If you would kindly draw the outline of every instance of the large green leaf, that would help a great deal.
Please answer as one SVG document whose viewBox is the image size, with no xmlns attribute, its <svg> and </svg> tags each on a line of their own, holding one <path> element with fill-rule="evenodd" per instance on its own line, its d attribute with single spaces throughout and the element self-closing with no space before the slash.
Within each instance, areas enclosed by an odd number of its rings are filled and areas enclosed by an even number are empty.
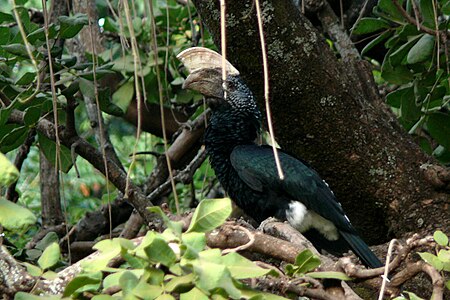
<svg viewBox="0 0 450 300">
<path fill-rule="evenodd" d="M 406 90 L 406 92 L 402 95 L 401 100 L 401 108 L 400 106 L 401 116 L 402 120 L 406 122 L 414 122 L 416 121 L 420 118 L 421 114 L 421 106 L 416 104 L 416 96 L 413 88 L 413 92 L 411 95 L 411 90 Z"/>
<path fill-rule="evenodd" d="M 70 281 L 67 285 L 63 294 L 64 297 L 71 296 L 74 298 L 79 294 L 86 291 L 94 291 L 98 290 L 101 285 L 102 273 L 100 272 L 93 273 L 84 273 L 76 277 Z"/>
<path fill-rule="evenodd" d="M 394 91 L 390 93 L 386 96 L 386 103 L 395 108 L 400 108 L 402 103 L 402 99 L 406 97 L 414 98 L 414 94 L 413 87 L 404 87 L 406 88 L 401 88 Z"/>
<path fill-rule="evenodd" d="M 374 9 L 374 13 L 377 15 L 383 16 L 385 18 L 394 21 L 403 21 L 404 17 L 403 16 L 395 5 L 392 0 L 379 0 L 377 5 Z M 398 0 L 399 4 L 401 5 L 403 4 L 403 0 Z"/>
<path fill-rule="evenodd" d="M 426 252 L 418 252 L 419 256 L 427 263 L 433 266 L 436 270 L 441 271 L 443 268 L 443 263 L 436 255 Z"/>
<path fill-rule="evenodd" d="M 20 229 L 36 223 L 37 219 L 33 213 L 29 210 L 17 204 L 0 197 L 0 224 L 5 228 L 9 230 Z"/>
<path fill-rule="evenodd" d="M 180 300 L 189 300 L 193 299 L 198 300 L 207 300 L 209 299 L 207 295 L 203 293 L 200 289 L 196 288 L 194 288 L 189 291 L 190 292 L 180 294 Z"/>
<path fill-rule="evenodd" d="M 125 296 L 131 293 L 132 291 L 137 285 L 139 281 L 138 277 L 136 275 L 129 271 L 124 271 L 120 277 L 119 281 L 119 285 L 122 289 L 122 290 Z"/>
<path fill-rule="evenodd" d="M 190 259 L 194 259 L 198 257 L 199 252 L 200 252 L 205 249 L 206 243 L 206 238 L 204 233 L 192 232 L 188 233 L 183 233 L 182 238 L 183 243 L 186 247 L 186 250 L 183 256 L 183 258 Z"/>
<path fill-rule="evenodd" d="M 427 34 L 424 34 L 419 40 L 410 50 L 408 53 L 407 58 L 407 63 L 409 64 L 413 64 L 417 63 L 422 62 L 430 58 L 431 58 L 435 44 L 435 37 L 431 35 Z"/>
<path fill-rule="evenodd" d="M 83 27 L 84 26 L 89 24 L 89 21 L 87 16 L 83 14 L 79 13 L 75 14 L 77 15 L 71 16 L 60 16 L 58 19 L 60 23 L 60 33 L 59 37 L 65 39 L 71 38 L 78 34 L 79 32 Z"/>
<path fill-rule="evenodd" d="M 164 265 L 169 267 L 173 265 L 177 260 L 177 256 L 170 246 L 168 245 L 166 241 L 158 237 L 153 240 L 151 244 L 144 249 L 147 256 L 152 262 L 156 263 L 160 263 Z"/>
<path fill-rule="evenodd" d="M 11 54 L 22 57 L 27 58 L 28 58 L 28 53 L 25 45 L 17 43 L 16 44 L 2 45 L 1 46 L 2 49 Z M 33 48 L 32 51 L 34 50 Z"/>
<path fill-rule="evenodd" d="M 61 294 L 56 296 L 52 295 L 45 295 L 41 296 L 33 295 L 28 293 L 22 292 L 17 292 L 14 297 L 14 300 L 58 300 L 62 298 Z"/>
<path fill-rule="evenodd" d="M 441 112 L 437 112 L 430 115 L 426 123 L 427 124 L 427 128 L 432 137 L 440 144 L 447 149 L 450 149 L 450 115 Z"/>
<path fill-rule="evenodd" d="M 434 29 L 435 27 L 435 18 L 433 6 L 432 0 L 420 0 L 419 4 L 421 16 L 423 21 L 423 25 L 427 26 L 426 27 Z"/>
<path fill-rule="evenodd" d="M 236 279 L 241 279 L 252 278 L 261 276 L 265 275 L 270 272 L 270 270 L 261 268 L 251 261 L 238 254 L 239 253 L 232 252 L 222 257 L 223 262 L 227 267 L 230 272 L 232 277 Z"/>
<path fill-rule="evenodd" d="M 0 152 L 0 187 L 3 187 L 8 186 L 16 181 L 19 177 L 19 172 L 15 166 L 16 165 L 12 164 L 4 154 Z"/>
<path fill-rule="evenodd" d="M 231 200 L 228 198 L 222 198 L 220 199 L 206 199 L 201 201 L 194 213 L 192 220 L 187 232 L 207 232 L 212 230 L 221 225 L 228 217 L 232 211 Z"/>
<path fill-rule="evenodd" d="M 56 143 L 48 138 L 44 135 L 38 132 L 38 139 L 40 147 L 48 161 L 55 167 L 57 161 L 56 156 Z M 69 149 L 63 145 L 60 145 L 60 154 L 61 164 L 60 168 L 63 172 L 67 173 L 73 165 L 71 153 L 70 149 Z"/>
<path fill-rule="evenodd" d="M 169 292 L 176 292 L 178 293 L 186 290 L 190 288 L 194 285 L 193 280 L 194 282 L 195 275 L 192 273 L 182 276 L 175 276 L 171 279 L 165 284 L 165 290 Z"/>
<path fill-rule="evenodd" d="M 386 55 L 381 68 L 381 76 L 387 81 L 391 83 L 400 85 L 408 83 L 412 81 L 414 77 L 410 70 L 405 66 L 401 65 L 394 67 L 390 64 L 389 56 L 392 51 L 390 50 Z"/>
<path fill-rule="evenodd" d="M 359 35 L 366 34 L 378 31 L 382 29 L 389 28 L 390 24 L 386 21 L 382 19 L 378 18 L 374 18 L 366 17 L 368 18 L 363 18 L 357 23 L 353 29 L 352 33 L 355 34 Z"/>
<path fill-rule="evenodd" d="M 442 246 L 447 246 L 449 242 L 449 240 L 448 236 L 441 231 L 442 230 L 438 230 L 434 232 L 433 237 L 436 242 L 437 243 Z"/>
<path fill-rule="evenodd" d="M 38 261 L 39 266 L 43 269 L 48 269 L 55 265 L 60 259 L 60 249 L 58 244 L 56 243 L 52 243 L 45 249 Z"/>
<path fill-rule="evenodd" d="M 410 40 L 406 43 L 402 45 L 396 50 L 391 54 L 389 56 L 389 60 L 392 66 L 395 66 L 393 67 L 400 65 L 404 60 L 406 63 L 406 58 L 408 53 L 410 50 L 416 43 L 420 38 L 423 35 L 417 35 L 417 36 L 410 38 Z"/>
<path fill-rule="evenodd" d="M 6 153 L 15 149 L 22 145 L 28 135 L 29 129 L 28 127 L 24 126 L 18 126 L 14 125 L 11 127 L 15 127 L 15 128 L 8 132 L 1 138 L 0 143 L 0 151 L 4 153 Z M 2 130 L 2 131 L 8 127 L 4 126 Z M 0 135 L 0 136 L 4 133 L 3 131 Z"/>
<path fill-rule="evenodd" d="M 198 260 L 198 262 L 193 264 L 195 274 L 197 275 L 197 286 L 204 290 L 209 291 L 221 288 L 225 290 L 231 298 L 235 299 L 239 299 L 241 295 L 240 291 L 236 288 L 233 282 L 230 272 L 226 266 L 221 263 L 217 263 L 208 259 L 202 259 L 202 258 Z"/>
<path fill-rule="evenodd" d="M 112 259 L 120 254 L 122 249 L 119 238 L 115 238 L 112 240 L 103 240 L 94 245 L 93 249 L 99 250 L 100 254 L 96 258 L 95 260 L 91 260 L 82 262 L 81 266 L 85 272 L 98 272 L 103 270 L 107 268 L 107 266 L 111 259 Z"/>
<path fill-rule="evenodd" d="M 120 88 L 116 90 L 112 96 L 112 101 L 119 107 L 124 111 L 126 111 L 130 103 L 134 96 L 134 82 L 130 81 L 125 82 Z"/>
<path fill-rule="evenodd" d="M 305 273 L 313 270 L 319 266 L 321 262 L 319 258 L 315 255 L 313 254 L 311 250 L 307 249 L 306 249 L 297 255 L 295 262 L 295 264 L 298 268 L 297 273 Z"/>
<path fill-rule="evenodd" d="M 102 111 L 111 115 L 117 116 L 121 116 L 124 115 L 124 111 L 119 107 L 113 103 L 111 101 L 111 94 L 109 89 L 103 89 L 98 91 L 98 99 L 101 111 Z"/>
<path fill-rule="evenodd" d="M 364 55 L 374 47 L 387 38 L 392 35 L 392 32 L 390 31 L 385 31 L 377 37 L 371 41 L 365 46 L 361 52 L 361 55 Z"/>
</svg>

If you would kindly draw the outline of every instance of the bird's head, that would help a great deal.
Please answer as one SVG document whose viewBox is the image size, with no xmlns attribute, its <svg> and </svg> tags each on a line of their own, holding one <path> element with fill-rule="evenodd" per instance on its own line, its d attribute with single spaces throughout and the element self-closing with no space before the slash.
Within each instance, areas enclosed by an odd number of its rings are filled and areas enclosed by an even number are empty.
<svg viewBox="0 0 450 300">
<path fill-rule="evenodd" d="M 242 80 L 239 76 L 238 70 L 227 61 L 225 65 L 227 73 L 227 77 L 225 81 L 222 80 L 222 57 L 217 53 L 209 49 L 200 47 L 194 47 L 181 52 L 177 57 L 181 60 L 190 73 L 183 84 L 183 88 L 198 91 L 205 97 L 209 106 L 213 109 L 222 106 L 229 105 L 241 111 L 247 111 L 259 114 L 259 111 L 253 98 L 252 92 Z"/>
</svg>

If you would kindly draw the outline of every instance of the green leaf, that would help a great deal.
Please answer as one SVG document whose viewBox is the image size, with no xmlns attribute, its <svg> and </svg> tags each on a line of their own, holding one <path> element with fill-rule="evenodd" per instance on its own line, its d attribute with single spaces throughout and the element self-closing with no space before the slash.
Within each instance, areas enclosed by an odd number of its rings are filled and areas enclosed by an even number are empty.
<svg viewBox="0 0 450 300">
<path fill-rule="evenodd" d="M 36 78 L 36 73 L 34 72 L 26 72 L 23 76 L 19 78 L 16 82 L 17 85 L 27 85 L 33 82 Z"/>
<path fill-rule="evenodd" d="M 392 35 L 392 32 L 390 31 L 385 31 L 377 37 L 371 41 L 365 46 L 361 52 L 361 55 L 364 55 L 374 47 L 378 44 L 383 41 L 387 38 Z"/>
<path fill-rule="evenodd" d="M 438 258 L 438 257 L 430 253 L 426 252 L 418 252 L 419 256 L 427 263 L 434 267 L 436 270 L 441 271 L 443 268 L 443 264 Z"/>
<path fill-rule="evenodd" d="M 436 242 L 437 243 L 442 246 L 447 246 L 449 242 L 449 240 L 446 234 L 444 234 L 441 230 L 437 230 L 436 232 L 435 230 L 433 237 Z"/>
<path fill-rule="evenodd" d="M 450 272 L 450 250 L 446 250 L 442 249 L 438 252 L 437 258 L 442 262 L 443 266 L 443 271 Z"/>
<path fill-rule="evenodd" d="M 124 111 L 121 110 L 118 106 L 111 102 L 111 96 L 109 88 L 105 89 L 103 89 L 98 91 L 98 99 L 101 111 L 102 111 L 111 115 L 120 117 L 124 115 Z"/>
<path fill-rule="evenodd" d="M 153 263 L 160 263 L 168 267 L 172 266 L 177 260 L 177 256 L 172 249 L 167 243 L 166 241 L 158 237 L 153 240 L 151 244 L 144 249 L 147 256 Z"/>
<path fill-rule="evenodd" d="M 410 94 L 410 90 L 406 91 L 405 94 L 402 95 L 401 100 L 401 108 L 400 106 L 402 120 L 408 122 L 414 122 L 418 120 L 420 118 L 421 114 L 421 106 L 416 104 L 416 97 L 413 88 L 413 92 L 414 93 Z"/>
<path fill-rule="evenodd" d="M 441 9 L 443 14 L 448 15 L 450 15 L 450 1 L 446 1 L 443 5 Z"/>
<path fill-rule="evenodd" d="M 295 262 L 295 265 L 299 267 L 297 271 L 297 273 L 305 273 L 313 270 L 319 266 L 321 262 L 319 258 L 315 255 L 313 254 L 311 250 L 307 249 L 305 249 L 297 255 Z"/>
<path fill-rule="evenodd" d="M 113 240 L 103 240 L 97 243 L 92 249 L 99 250 L 100 254 L 96 258 L 95 260 L 85 261 L 80 264 L 85 272 L 97 272 L 106 269 L 108 264 L 110 260 L 119 255 L 120 255 L 122 247 L 121 248 L 120 242 L 118 238 L 114 238 Z"/>
<path fill-rule="evenodd" d="M 92 297 L 92 300 L 114 300 L 118 299 L 114 297 L 113 296 L 101 294 L 102 295 L 94 295 L 96 296 Z"/>
<path fill-rule="evenodd" d="M 116 104 L 119 108 L 125 111 L 127 110 L 130 103 L 134 96 L 134 82 L 130 81 L 128 81 L 125 83 L 116 90 L 112 96 L 112 102 Z"/>
<path fill-rule="evenodd" d="M 435 44 L 435 37 L 431 35 L 427 34 L 424 34 L 414 46 L 412 47 L 408 53 L 407 58 L 407 63 L 409 64 L 413 64 L 425 61 L 426 60 L 431 58 Z"/>
<path fill-rule="evenodd" d="M 423 23 L 426 27 L 434 29 L 435 27 L 435 18 L 433 6 L 432 1 L 434 0 L 420 0 L 419 5 Z"/>
<path fill-rule="evenodd" d="M 449 291 L 450 289 L 450 280 L 447 280 L 445 284 L 446 287 Z"/>
<path fill-rule="evenodd" d="M 56 264 L 60 259 L 60 249 L 58 244 L 56 243 L 52 243 L 45 249 L 41 256 L 38 260 L 38 264 L 41 268 L 45 270 L 50 268 Z"/>
<path fill-rule="evenodd" d="M 38 122 L 41 114 L 41 106 L 29 106 L 24 112 L 24 121 L 25 125 L 30 126 L 31 126 Z"/>
<path fill-rule="evenodd" d="M 56 156 L 56 143 L 48 138 L 44 135 L 38 132 L 38 139 L 40 147 L 48 161 L 55 167 L 57 161 Z M 68 148 L 63 145 L 60 145 L 60 156 L 61 164 L 60 168 L 63 172 L 67 173 L 73 165 L 72 160 L 71 152 Z"/>
<path fill-rule="evenodd" d="M 392 0 L 378 0 L 378 5 L 374 8 L 374 12 L 376 15 L 380 15 L 385 18 L 394 21 L 403 21 L 404 18 L 393 2 Z M 404 1 L 400 0 L 398 0 L 399 4 L 402 5 Z"/>
<path fill-rule="evenodd" d="M 415 293 L 411 292 L 404 292 L 409 296 L 409 300 L 424 300 L 424 299 L 418 296 Z"/>
<path fill-rule="evenodd" d="M 405 84 L 411 82 L 414 78 L 413 74 L 411 72 L 406 66 L 402 65 L 401 65 L 394 67 L 391 64 L 389 58 L 391 50 L 386 55 L 381 68 L 381 74 L 382 78 L 391 83 L 400 85 Z"/>
<path fill-rule="evenodd" d="M 193 300 L 191 299 L 200 300 L 207 300 L 209 299 L 207 295 L 205 294 L 199 289 L 195 287 L 196 288 L 191 289 L 189 292 L 180 294 L 180 300 Z"/>
<path fill-rule="evenodd" d="M 23 265 L 27 268 L 27 272 L 32 276 L 41 276 L 43 274 L 43 270 L 37 266 L 31 264 L 26 262 L 20 263 Z"/>
<path fill-rule="evenodd" d="M 0 197 L 0 223 L 5 229 L 10 230 L 19 229 L 35 224 L 37 220 L 33 213 L 29 210 L 17 204 Z"/>
<path fill-rule="evenodd" d="M 201 201 L 194 213 L 192 220 L 187 232 L 207 232 L 212 230 L 221 225 L 228 217 L 232 213 L 231 200 L 228 198 L 223 198 L 221 199 L 206 199 Z"/>
<path fill-rule="evenodd" d="M 83 96 L 88 97 L 94 99 L 95 97 L 95 89 L 94 84 L 93 82 L 83 78 L 80 78 L 79 81 L 79 86 L 80 90 L 83 95 Z"/>
<path fill-rule="evenodd" d="M 168 294 L 163 294 L 161 295 L 154 300 L 175 300 L 175 299 L 172 295 Z"/>
<path fill-rule="evenodd" d="M 151 285 L 141 280 L 133 290 L 133 294 L 141 299 L 154 299 L 160 296 L 163 292 L 164 291 L 162 287 L 160 286 L 155 285 Z"/>
<path fill-rule="evenodd" d="M 0 187 L 5 187 L 11 185 L 12 183 L 16 182 L 19 177 L 20 174 L 15 165 L 10 162 L 6 156 L 2 153 L 0 153 Z"/>
<path fill-rule="evenodd" d="M 192 273 L 182 276 L 176 276 L 169 280 L 165 285 L 165 291 L 170 292 L 174 292 L 178 293 L 183 292 L 193 287 L 194 283 L 193 282 L 195 277 L 193 273 Z"/>
<path fill-rule="evenodd" d="M 400 108 L 403 100 L 403 98 L 413 98 L 414 96 L 414 92 L 412 87 L 408 87 L 404 88 L 400 88 L 390 93 L 386 96 L 386 103 L 392 107 L 396 108 Z"/>
<path fill-rule="evenodd" d="M 404 60 L 406 63 L 406 58 L 408 53 L 410 50 L 423 35 L 417 35 L 417 36 L 410 38 L 410 40 L 406 43 L 401 46 L 391 54 L 389 55 L 389 59 L 391 66 L 395 66 L 393 67 L 400 65 Z"/>
<path fill-rule="evenodd" d="M 3 137 L 0 141 L 0 152 L 6 153 L 15 149 L 22 145 L 25 140 L 28 136 L 29 128 L 25 126 L 18 126 L 20 127 L 16 127 L 4 136 Z"/>
<path fill-rule="evenodd" d="M 86 273 L 79 275 L 69 282 L 66 287 L 63 294 L 64 297 L 72 296 L 72 298 L 76 298 L 75 296 L 83 292 L 88 291 L 97 291 L 101 285 L 102 273 L 100 272 L 96 272 L 94 273 Z"/>
<path fill-rule="evenodd" d="M 7 45 L 1 45 L 1 48 L 7 52 L 11 54 L 25 58 L 28 58 L 28 53 L 25 45 L 21 44 L 11 44 Z M 34 50 L 34 49 L 31 45 L 32 49 L 33 52 Z"/>
<path fill-rule="evenodd" d="M 41 27 L 39 27 L 39 28 L 30 33 L 27 37 L 28 41 L 33 44 L 38 40 L 45 41 L 45 28 Z M 48 30 L 49 39 L 54 39 L 57 35 L 58 31 L 57 30 L 57 26 L 54 24 L 50 24 Z"/>
<path fill-rule="evenodd" d="M 84 26 L 89 24 L 89 22 L 88 18 L 85 14 L 77 13 L 76 15 L 72 16 L 62 16 L 58 17 L 58 19 L 60 23 L 60 33 L 59 37 L 63 39 L 66 39 L 71 38 L 78 34 L 79 32 L 83 27 Z"/>
<path fill-rule="evenodd" d="M 119 281 L 119 285 L 122 289 L 122 292 L 126 295 L 130 294 L 134 288 L 135 287 L 136 287 L 139 281 L 138 277 L 134 274 L 132 272 L 126 271 L 121 274 Z"/>
<path fill-rule="evenodd" d="M 336 279 L 346 281 L 352 280 L 352 278 L 348 277 L 345 273 L 332 271 L 327 271 L 329 272 L 314 272 L 306 273 L 307 276 L 318 279 Z"/>
<path fill-rule="evenodd" d="M 11 23 L 15 21 L 14 17 L 10 14 L 3 12 L 0 11 L 0 24 L 5 23 Z"/>
<path fill-rule="evenodd" d="M 189 233 L 186 233 L 182 235 L 182 241 L 185 246 L 186 246 L 186 250 L 183 256 L 183 258 L 189 259 L 193 259 L 198 258 L 198 253 L 205 249 L 206 243 L 206 238 L 204 233 L 192 232 Z"/>
<path fill-rule="evenodd" d="M 118 272 L 114 273 L 111 274 L 105 277 L 102 284 L 104 289 L 110 288 L 110 287 L 114 286 L 118 286 L 120 278 L 124 272 L 129 272 L 133 273 L 136 277 L 140 278 L 144 273 L 144 269 L 132 269 L 130 270 L 118 269 Z"/>
<path fill-rule="evenodd" d="M 62 298 L 61 295 L 53 296 L 55 295 L 50 295 L 38 296 L 23 292 L 17 292 L 14 297 L 14 300 L 58 300 Z"/>
<path fill-rule="evenodd" d="M 195 274 L 198 276 L 197 282 L 197 286 L 203 290 L 210 291 L 219 288 L 223 288 L 228 294 L 231 298 L 238 299 L 241 294 L 239 290 L 234 286 L 231 275 L 227 267 L 222 264 L 209 261 L 208 259 L 199 259 L 198 262 L 193 264 Z"/>
<path fill-rule="evenodd" d="M 36 249 L 44 251 L 50 244 L 54 243 L 58 243 L 59 241 L 58 235 L 54 232 L 53 231 L 46 234 L 45 237 L 38 242 L 35 247 Z"/>
<path fill-rule="evenodd" d="M 227 267 L 230 272 L 232 277 L 236 279 L 240 279 L 253 278 L 265 275 L 271 271 L 268 269 L 264 269 L 258 266 L 251 261 L 238 254 L 239 253 L 232 252 L 222 257 L 223 262 Z"/>
<path fill-rule="evenodd" d="M 355 34 L 359 35 L 366 34 L 378 31 L 382 29 L 389 28 L 390 24 L 386 21 L 382 19 L 378 18 L 372 18 L 368 17 L 366 18 L 362 18 L 353 28 L 353 29 L 352 33 Z"/>
<path fill-rule="evenodd" d="M 427 123 L 427 128 L 431 136 L 441 145 L 447 149 L 450 149 L 450 115 L 441 112 L 437 112 L 432 114 L 428 117 Z"/>
</svg>

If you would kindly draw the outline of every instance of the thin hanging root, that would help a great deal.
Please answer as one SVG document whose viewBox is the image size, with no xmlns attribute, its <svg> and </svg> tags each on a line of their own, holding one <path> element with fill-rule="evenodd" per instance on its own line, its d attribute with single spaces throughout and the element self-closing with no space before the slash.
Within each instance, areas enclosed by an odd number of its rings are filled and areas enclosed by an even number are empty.
<svg viewBox="0 0 450 300">
<path fill-rule="evenodd" d="M 264 83 L 264 92 L 265 104 L 268 126 L 270 138 L 275 160 L 277 170 L 279 178 L 282 180 L 284 179 L 284 175 L 279 158 L 274 135 L 272 120 L 271 111 L 269 101 L 269 78 L 267 57 L 264 36 L 260 5 L 259 0 L 255 0 L 256 11 L 257 15 L 259 34 L 260 35 L 261 47 L 263 61 Z"/>
</svg>

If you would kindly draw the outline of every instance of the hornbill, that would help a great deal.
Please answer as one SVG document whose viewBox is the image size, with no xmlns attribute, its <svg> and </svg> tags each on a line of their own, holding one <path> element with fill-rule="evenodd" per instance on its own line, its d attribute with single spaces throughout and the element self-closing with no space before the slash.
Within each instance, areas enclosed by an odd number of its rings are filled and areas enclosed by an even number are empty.
<svg viewBox="0 0 450 300">
<path fill-rule="evenodd" d="M 359 237 L 330 188 L 313 169 L 304 162 L 279 149 L 279 157 L 285 177 L 282 181 L 279 177 L 276 168 L 272 147 L 256 145 L 255 141 L 261 129 L 262 117 L 251 91 L 240 77 L 237 69 L 226 61 L 227 76 L 224 83 L 222 79 L 221 56 L 217 53 L 206 48 L 196 47 L 181 52 L 178 57 L 190 73 L 183 84 L 183 88 L 198 91 L 203 95 L 212 112 L 204 137 L 205 146 L 212 167 L 221 184 L 232 200 L 247 214 L 259 222 L 271 217 L 286 221 L 306 236 L 319 250 L 324 249 L 333 255 L 341 255 L 350 249 L 359 257 L 366 266 L 373 268 L 382 266 L 381 262 L 372 252 L 364 241 Z"/>
</svg>

